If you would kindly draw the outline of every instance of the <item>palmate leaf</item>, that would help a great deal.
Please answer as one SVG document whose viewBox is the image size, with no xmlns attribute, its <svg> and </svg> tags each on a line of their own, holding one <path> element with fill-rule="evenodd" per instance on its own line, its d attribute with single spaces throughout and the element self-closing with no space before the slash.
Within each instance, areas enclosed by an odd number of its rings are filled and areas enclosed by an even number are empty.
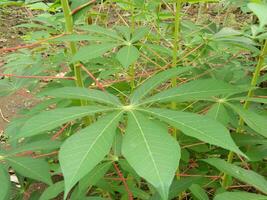
<svg viewBox="0 0 267 200">
<path fill-rule="evenodd" d="M 56 38 L 50 41 L 57 41 L 64 42 L 77 41 L 75 42 L 82 41 L 91 41 L 96 42 L 94 41 L 108 42 L 112 42 L 113 40 L 109 38 L 99 36 L 79 34 L 70 34 L 57 38 Z"/>
<path fill-rule="evenodd" d="M 80 131 L 74 135 L 67 139 L 61 147 L 59 154 L 59 159 L 64 177 L 65 183 L 65 198 L 70 190 L 76 183 L 96 166 L 108 153 L 112 145 L 114 136 L 115 136 L 117 126 L 123 112 L 115 112 L 105 116 L 100 119 L 95 123 L 88 127 Z"/>
<path fill-rule="evenodd" d="M 267 104 L 267 99 L 265 98 L 251 97 L 253 98 L 241 97 L 237 97 L 228 99 L 230 102 L 230 100 L 233 101 L 246 101 L 246 100 L 250 102 L 259 103 Z"/>
<path fill-rule="evenodd" d="M 190 67 L 180 67 L 178 68 L 172 68 L 165 71 L 159 73 L 153 76 L 146 81 L 135 90 L 134 91 L 130 97 L 131 103 L 134 104 L 138 103 L 139 101 L 147 95 L 154 89 L 161 84 L 165 82 L 171 78 L 183 73 L 187 72 L 192 69 L 194 68 Z"/>
<path fill-rule="evenodd" d="M 22 137 L 29 137 L 38 134 L 42 133 L 42 132 L 51 130 L 67 122 L 90 115 L 93 115 L 97 113 L 103 112 L 107 112 L 113 110 L 112 108 L 93 106 L 85 106 L 83 107 L 77 107 L 61 108 L 49 111 L 42 112 L 39 114 L 34 116 L 28 120 L 26 122 L 22 128 L 21 129 L 18 135 L 14 136 L 17 138 Z"/>
<path fill-rule="evenodd" d="M 225 192 L 220 194 L 219 194 L 215 196 L 214 200 L 267 200 L 267 196 L 264 196 L 259 194 L 244 192 Z"/>
<path fill-rule="evenodd" d="M 211 117 L 212 118 L 226 126 L 229 122 L 230 120 L 230 118 L 226 109 L 223 103 L 217 103 L 213 104 L 211 108 L 208 111 L 206 115 L 207 116 Z"/>
<path fill-rule="evenodd" d="M 8 197 L 10 193 L 11 185 L 10 178 L 8 172 L 9 171 L 5 169 L 4 166 L 0 165 L 0 200 L 5 200 L 10 198 Z"/>
<path fill-rule="evenodd" d="M 257 173 L 251 170 L 247 170 L 237 166 L 233 164 L 231 164 L 221 159 L 215 158 L 208 158 L 210 159 L 205 159 L 204 161 L 211 165 L 215 167 L 219 170 L 231 176 L 256 188 L 262 192 L 266 194 L 267 194 L 267 189 L 266 184 L 267 186 L 267 181 L 264 177 Z"/>
<path fill-rule="evenodd" d="M 267 5 L 258 3 L 249 3 L 248 6 L 249 9 L 253 11 L 253 12 L 259 19 L 260 23 L 260 27 L 264 27 L 267 23 Z"/>
<path fill-rule="evenodd" d="M 105 42 L 106 43 L 98 44 L 91 44 L 88 46 L 81 47 L 78 51 L 74 56 L 72 60 L 72 62 L 77 62 L 79 61 L 86 62 L 94 58 L 100 57 L 101 56 L 105 53 L 111 50 L 119 45 L 120 44 L 115 43 Z"/>
<path fill-rule="evenodd" d="M 196 114 L 192 113 L 183 112 L 175 111 L 164 109 L 150 108 L 152 109 L 142 109 L 142 111 L 152 115 L 176 128 L 180 130 L 187 135 L 208 143 L 214 145 L 227 149 L 242 155 L 246 157 L 239 149 L 232 139 L 228 130 L 222 125 L 216 121 L 210 118 Z"/>
<path fill-rule="evenodd" d="M 144 37 L 149 33 L 149 28 L 147 27 L 141 27 L 137 29 L 134 31 L 134 32 L 130 41 L 132 43 L 134 43 L 138 41 Z"/>
<path fill-rule="evenodd" d="M 197 183 L 200 179 L 200 177 L 187 177 L 189 178 L 184 178 L 177 180 L 178 179 L 174 179 L 170 188 L 169 200 L 170 199 L 172 199 L 178 196 L 183 192 L 189 188 L 193 183 Z M 152 200 L 161 200 L 161 199 L 158 193 L 156 193 L 149 199 Z"/>
<path fill-rule="evenodd" d="M 191 188 L 189 188 L 193 195 L 194 196 L 199 200 L 209 200 L 209 198 L 205 191 L 200 185 L 196 184 L 193 184 L 189 187 Z"/>
<path fill-rule="evenodd" d="M 42 159 L 34 159 L 30 157 L 6 157 L 6 160 L 11 167 L 18 173 L 26 177 L 28 177 L 36 180 L 41 181 L 48 184 L 49 185 L 53 184 L 52 183 L 51 177 L 49 171 L 50 170 L 48 165 L 46 161 Z"/>
<path fill-rule="evenodd" d="M 50 200 L 56 197 L 62 192 L 64 191 L 64 181 L 59 181 L 61 182 L 58 182 L 48 187 L 42 194 L 39 200 Z"/>
<path fill-rule="evenodd" d="M 267 116 L 260 115 L 256 113 L 251 110 L 247 110 L 239 106 L 234 105 L 229 103 L 225 104 L 227 105 L 233 109 L 233 110 L 239 114 L 241 118 L 245 121 L 248 126 L 261 135 L 265 137 L 267 137 Z"/>
<path fill-rule="evenodd" d="M 186 83 L 176 88 L 172 88 L 159 93 L 149 98 L 144 100 L 145 101 L 140 104 L 145 104 L 159 102 L 168 102 L 172 101 L 179 102 L 185 101 L 206 100 L 216 100 L 213 98 L 222 95 L 226 95 L 238 93 L 242 92 L 243 91 L 239 88 L 219 80 L 213 79 L 204 79 L 202 80 L 197 80 Z"/>
<path fill-rule="evenodd" d="M 47 150 L 51 150 L 59 148 L 61 144 L 62 143 L 58 141 L 44 140 L 37 140 L 39 141 L 35 141 L 24 144 L 19 144 L 14 148 L 10 148 L 12 149 L 8 151 L 8 156 L 18 154 L 27 151 L 34 151 Z"/>
<path fill-rule="evenodd" d="M 48 91 L 41 94 L 42 95 L 52 96 L 57 98 L 72 99 L 79 99 L 84 100 L 93 101 L 106 104 L 113 105 L 117 106 L 121 104 L 118 98 L 115 96 L 107 92 L 105 92 L 98 90 L 90 89 L 75 87 L 62 87 L 64 88 L 59 88 Z"/>
<path fill-rule="evenodd" d="M 120 49 L 117 54 L 117 58 L 122 65 L 122 66 L 126 68 L 128 67 L 136 61 L 139 57 L 140 53 L 138 49 L 134 46 L 132 45 L 128 45 L 130 46 L 125 46 Z"/>
<path fill-rule="evenodd" d="M 169 134 L 166 127 L 150 119 L 142 114 L 138 112 L 133 111 L 129 113 L 128 125 L 127 128 L 126 133 L 123 139 L 122 149 L 122 153 L 129 163 L 135 170 L 139 175 L 145 179 L 155 187 L 161 196 L 163 200 L 167 200 L 168 198 L 169 188 L 171 184 L 175 174 L 175 172 L 179 164 L 180 156 L 180 149 L 179 145 Z"/>
<path fill-rule="evenodd" d="M 112 163 L 110 162 L 103 162 L 105 163 L 100 163 L 100 164 L 94 167 L 94 169 L 93 169 L 79 181 L 78 188 L 78 193 L 79 197 L 84 196 L 85 196 L 89 186 L 95 185 L 101 178 L 103 178 L 106 173 L 110 168 L 112 165 Z"/>
<path fill-rule="evenodd" d="M 87 31 L 91 33 L 97 34 L 102 36 L 106 36 L 110 38 L 114 39 L 114 41 L 124 41 L 123 38 L 120 37 L 115 31 L 108 29 L 102 27 L 97 25 L 88 25 L 90 26 L 85 26 L 81 27 L 82 30 Z"/>
</svg>

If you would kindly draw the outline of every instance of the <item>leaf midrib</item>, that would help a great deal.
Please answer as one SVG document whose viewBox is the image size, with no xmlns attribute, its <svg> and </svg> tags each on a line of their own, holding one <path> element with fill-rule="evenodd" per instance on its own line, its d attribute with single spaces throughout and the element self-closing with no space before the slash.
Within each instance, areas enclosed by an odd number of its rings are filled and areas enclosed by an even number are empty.
<svg viewBox="0 0 267 200">
<path fill-rule="evenodd" d="M 120 116 L 122 112 L 125 112 L 123 111 L 119 112 L 106 126 L 105 125 L 102 131 L 100 133 L 95 139 L 93 143 L 92 143 L 90 147 L 85 154 L 79 163 L 78 167 L 79 166 L 81 166 L 81 163 L 85 161 L 83 160 L 85 160 L 87 156 L 90 152 L 94 146 L 97 142 L 100 137 L 102 137 L 103 134 L 108 128 L 118 117 L 119 116 Z M 74 178 L 77 174 L 77 172 L 81 169 L 79 168 L 81 167 L 77 168 L 70 182 L 71 183 L 72 183 Z"/>
<path fill-rule="evenodd" d="M 79 94 L 78 96 L 87 100 L 91 100 L 89 98 L 93 99 L 94 100 L 99 102 L 106 103 L 108 104 L 118 106 L 116 105 L 121 103 L 113 98 L 113 97 L 106 94 L 106 97 L 111 101 L 107 101 L 107 100 L 100 97 L 96 95 L 95 96 L 93 95 Z M 74 95 L 74 96 L 78 94 L 74 93 L 69 92 L 71 93 L 66 92 L 66 93 L 63 94 Z M 78 97 L 76 98 L 79 99 Z M 113 101 L 114 99 L 114 103 Z"/>
<path fill-rule="evenodd" d="M 47 123 L 37 127 L 36 129 L 30 129 L 32 130 L 27 132 L 27 133 L 31 133 L 30 135 L 28 134 L 26 135 L 24 134 L 21 136 L 30 136 L 32 135 L 31 134 L 36 132 L 36 130 L 42 129 L 46 127 L 50 127 L 50 125 L 51 125 L 58 122 L 63 121 L 62 123 L 63 123 L 67 120 L 68 121 L 67 119 L 76 119 L 87 114 L 89 115 L 91 113 L 101 112 L 105 112 L 113 110 L 113 108 L 108 108 L 106 109 L 102 109 L 102 110 L 100 109 L 94 112 L 88 111 L 81 113 L 76 114 L 76 115 L 74 114 L 70 116 L 68 116 L 64 118 L 60 118 L 57 120 L 51 121 Z M 39 131 L 41 132 L 47 130 L 46 128 L 45 130 Z M 23 129 L 22 128 L 22 132 L 26 131 Z M 50 130 L 49 128 L 48 130 Z"/>
<path fill-rule="evenodd" d="M 46 179 L 45 177 L 41 176 L 37 173 L 26 166 L 9 157 L 10 158 L 6 157 L 8 158 L 5 158 L 11 162 L 14 162 L 15 163 L 23 168 L 25 168 L 30 171 L 34 174 L 35 174 L 35 176 L 39 177 L 41 181 L 42 180 L 45 178 Z M 51 182 L 49 181 L 50 182 L 45 182 L 47 183 Z M 46 181 L 48 181 L 47 179 Z"/>
<path fill-rule="evenodd" d="M 156 171 L 157 176 L 159 180 L 161 187 L 164 188 L 164 185 L 162 180 L 160 176 L 160 174 L 155 161 L 153 157 L 153 154 L 150 148 L 144 133 L 142 128 L 137 118 L 133 112 L 131 110 L 130 112 L 132 115 L 134 119 L 135 120 L 138 127 L 140 131 L 142 137 L 144 141 L 148 151 L 150 157 L 152 161 L 154 167 Z"/>
<path fill-rule="evenodd" d="M 171 118 L 161 115 L 161 114 L 150 111 L 148 110 L 140 109 L 138 109 L 143 111 L 146 112 L 151 113 L 153 115 L 159 116 L 163 118 L 167 119 L 175 123 L 179 123 L 184 126 L 197 132 L 209 138 L 218 142 L 219 143 L 222 141 L 218 140 L 217 139 L 212 137 L 207 134 L 206 134 L 202 131 L 198 129 L 196 129 L 193 127 L 186 125 L 183 123 L 179 121 L 180 122 L 175 121 Z M 229 147 L 227 144 L 228 148 L 233 150 L 231 146 L 230 148 Z M 219 146 L 218 143 L 216 146 Z M 220 146 L 220 147 L 225 148 L 221 146 Z"/>
<path fill-rule="evenodd" d="M 219 89 L 213 89 L 215 90 L 203 91 L 199 92 L 199 91 L 194 92 L 190 92 L 181 94 L 180 93 L 175 95 L 163 96 L 165 97 L 159 98 L 160 97 L 156 98 L 154 97 L 153 99 L 153 96 L 143 102 L 137 105 L 141 105 L 155 102 L 156 101 L 161 101 L 169 98 L 180 97 L 187 95 L 198 94 L 204 93 L 203 94 L 210 92 L 219 91 L 224 91 L 226 92 L 230 90 L 230 91 L 234 89 L 223 89 L 217 90 Z M 159 93 L 157 94 L 155 95 L 157 95 L 161 94 Z M 212 96 L 214 96 L 213 94 Z"/>
</svg>

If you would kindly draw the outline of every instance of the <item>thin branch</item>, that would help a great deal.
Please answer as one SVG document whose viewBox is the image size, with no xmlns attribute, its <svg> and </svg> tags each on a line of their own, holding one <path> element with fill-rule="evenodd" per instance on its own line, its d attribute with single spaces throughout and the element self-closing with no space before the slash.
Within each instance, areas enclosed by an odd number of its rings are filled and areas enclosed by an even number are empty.
<svg viewBox="0 0 267 200">
<path fill-rule="evenodd" d="M 233 186 L 229 186 L 228 189 L 233 189 L 240 188 L 253 187 L 250 185 L 235 185 Z"/>
<path fill-rule="evenodd" d="M 65 124 L 57 133 L 53 135 L 51 139 L 54 140 L 55 140 L 63 133 L 65 129 L 71 125 L 71 122 L 69 122 Z"/>
<path fill-rule="evenodd" d="M 67 77 L 51 76 L 26 76 L 22 75 L 8 74 L 4 74 L 0 73 L 0 76 L 9 77 L 22 78 L 31 79 L 29 78 L 36 79 L 43 79 L 41 80 L 48 79 L 60 79 L 71 80 L 75 80 L 75 77 Z"/>
<path fill-rule="evenodd" d="M 209 175 L 205 175 L 191 174 L 184 174 L 180 173 L 182 174 L 179 173 L 177 174 L 176 175 L 176 176 L 183 177 L 202 177 L 214 179 L 219 179 L 222 177 L 220 176 L 215 176 Z"/>
<path fill-rule="evenodd" d="M 188 148 L 200 145 L 207 144 L 204 142 L 200 142 L 198 143 L 197 143 L 189 145 L 185 145 L 181 147 L 182 149 L 187 148 Z"/>
<path fill-rule="evenodd" d="M 55 155 L 59 154 L 58 153 L 58 151 L 56 151 L 49 153 L 45 154 L 41 154 L 32 156 L 32 158 L 36 159 L 37 158 L 45 157 Z"/>
<path fill-rule="evenodd" d="M 88 2 L 80 6 L 79 6 L 72 11 L 71 14 L 72 15 L 76 14 L 78 12 L 84 8 L 96 2 L 96 0 L 92 0 Z"/>
<path fill-rule="evenodd" d="M 100 90 L 105 91 L 104 87 L 101 82 L 99 82 L 96 78 L 84 65 L 80 63 L 81 64 L 79 64 L 82 69 L 93 79 L 96 84 L 96 85 Z"/>
<path fill-rule="evenodd" d="M 121 179 L 122 183 L 123 182 L 125 189 L 128 194 L 128 200 L 133 200 L 133 196 L 131 191 L 130 191 L 127 183 L 122 173 L 119 168 L 115 162 L 113 162 L 113 165 L 118 175 Z"/>
<path fill-rule="evenodd" d="M 0 53 L 9 52 L 15 51 L 21 49 L 26 49 L 26 48 L 28 49 L 33 48 L 46 42 L 50 40 L 56 39 L 65 36 L 63 35 L 67 35 L 64 33 L 59 35 L 58 35 L 42 40 L 40 40 L 36 42 L 31 44 L 21 45 L 15 47 L 5 48 L 0 49 Z"/>
</svg>

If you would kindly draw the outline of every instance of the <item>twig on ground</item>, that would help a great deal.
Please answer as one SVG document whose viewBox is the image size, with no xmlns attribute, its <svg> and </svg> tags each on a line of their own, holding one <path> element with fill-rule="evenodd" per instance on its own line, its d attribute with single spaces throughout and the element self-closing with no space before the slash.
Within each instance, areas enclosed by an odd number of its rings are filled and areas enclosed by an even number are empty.
<svg viewBox="0 0 267 200">
<path fill-rule="evenodd" d="M 0 108 L 0 113 L 1 117 L 5 122 L 9 123 L 10 121 L 6 118 L 5 117 L 3 114 L 1 109 Z"/>
<path fill-rule="evenodd" d="M 4 74 L 0 73 L 0 76 L 9 77 L 22 78 L 31 79 L 29 78 L 36 79 L 43 79 L 41 80 L 48 79 L 60 79 L 71 80 L 75 80 L 75 77 L 68 77 L 52 76 L 26 76 L 22 75 L 8 74 Z"/>
</svg>

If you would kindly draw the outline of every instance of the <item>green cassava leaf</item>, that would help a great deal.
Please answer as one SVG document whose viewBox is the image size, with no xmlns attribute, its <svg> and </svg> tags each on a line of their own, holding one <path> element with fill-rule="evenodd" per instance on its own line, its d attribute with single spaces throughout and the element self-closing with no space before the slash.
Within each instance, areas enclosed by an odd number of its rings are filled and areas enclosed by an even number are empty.
<svg viewBox="0 0 267 200">
<path fill-rule="evenodd" d="M 267 200 L 267 196 L 264 196 L 259 194 L 244 192 L 225 192 L 220 194 L 219 194 L 215 196 L 214 200 Z"/>
<path fill-rule="evenodd" d="M 100 119 L 95 123 L 89 126 L 68 138 L 62 146 L 59 153 L 59 159 L 64 177 L 65 181 L 65 197 L 74 185 L 95 167 L 108 153 L 112 145 L 114 136 L 115 136 L 117 126 L 121 116 L 122 112 L 116 112 L 107 115 Z"/>
<path fill-rule="evenodd" d="M 215 101 L 215 97 L 217 97 L 221 95 L 227 95 L 235 93 L 241 93 L 240 88 L 234 86 L 219 80 L 213 79 L 204 79 L 202 80 L 197 80 L 186 83 L 176 88 L 172 88 L 159 93 L 149 98 L 144 100 L 145 101 L 140 104 L 145 104 L 159 102 L 167 102 L 171 101 L 180 102 L 185 101 L 206 100 L 210 100 Z"/>
<path fill-rule="evenodd" d="M 108 38 L 106 38 L 98 36 L 90 35 L 75 34 L 71 34 L 69 35 L 65 35 L 61 37 L 53 39 L 52 41 L 54 42 L 55 41 L 66 42 L 75 41 L 73 42 L 82 41 L 92 41 L 96 42 L 94 41 L 108 42 L 112 42 L 112 39 Z"/>
<path fill-rule="evenodd" d="M 118 98 L 110 93 L 98 90 L 90 89 L 75 87 L 64 87 L 62 88 L 52 89 L 52 90 L 45 92 L 40 95 L 44 95 L 51 96 L 58 98 L 73 99 L 79 99 L 84 100 L 93 101 L 106 104 L 118 106 L 121 105 L 121 104 Z"/>
<path fill-rule="evenodd" d="M 196 198 L 196 199 L 201 200 L 209 200 L 209 198 L 205 191 L 200 185 L 196 184 L 192 184 L 189 189 Z"/>
<path fill-rule="evenodd" d="M 182 178 L 178 180 L 174 180 L 171 186 L 170 191 L 170 198 L 174 198 L 180 194 L 185 191 L 193 184 L 198 182 L 201 178 L 199 177 L 190 177 L 186 178 Z"/>
<path fill-rule="evenodd" d="M 200 178 L 201 177 L 190 177 L 186 178 L 182 178 L 178 180 L 179 179 L 174 179 L 171 185 L 170 190 L 169 199 L 172 199 L 176 197 L 180 194 L 188 189 L 193 183 L 197 183 Z M 161 200 L 161 198 L 159 194 L 157 193 L 155 193 L 151 198 L 150 200 Z"/>
<path fill-rule="evenodd" d="M 11 94 L 15 91 L 16 91 L 17 88 L 15 87 L 17 86 L 13 85 L 15 84 L 6 79 L 2 80 L 0 78 L 0 97 L 3 96 L 5 96 Z"/>
<path fill-rule="evenodd" d="M 247 110 L 243 108 L 240 106 L 235 105 L 228 103 L 227 104 L 228 106 L 232 108 L 235 112 L 237 112 L 250 128 L 251 128 L 258 133 L 265 137 L 267 137 L 267 131 L 266 133 L 267 127 L 267 116 L 260 115 L 256 113 L 251 110 Z"/>
<path fill-rule="evenodd" d="M 140 27 L 142 28 L 137 28 L 139 29 L 135 30 L 130 41 L 132 43 L 134 43 L 138 41 L 144 37 L 149 33 L 149 28 L 145 27 Z"/>
<path fill-rule="evenodd" d="M 61 108 L 49 111 L 45 111 L 38 114 L 34 116 L 28 120 L 26 122 L 16 137 L 27 137 L 42 133 L 42 132 L 51 130 L 63 124 L 64 123 L 86 116 L 93 115 L 97 113 L 110 111 L 114 109 L 105 107 L 89 106 L 85 106 L 83 107 L 77 107 Z"/>
<path fill-rule="evenodd" d="M 233 151 L 244 156 L 245 156 L 239 149 L 232 139 L 228 130 L 222 125 L 216 121 L 207 117 L 192 113 L 183 112 L 164 109 L 150 108 L 152 109 L 142 109 L 143 112 L 146 112 L 171 125 L 182 131 L 183 133 L 187 135 L 208 143 L 214 145 Z"/>
<path fill-rule="evenodd" d="M 31 178 L 36 180 L 41 181 L 50 185 L 52 184 L 52 182 L 49 170 L 49 166 L 45 160 L 41 159 L 35 159 L 28 157 L 6 157 L 6 160 L 16 172 L 26 177 Z"/>
<path fill-rule="evenodd" d="M 238 97 L 234 98 L 227 99 L 230 101 L 230 100 L 233 101 L 241 101 L 243 102 L 247 100 L 250 102 L 259 103 L 267 104 L 267 99 L 265 98 L 260 98 L 254 97 L 250 98 L 244 97 Z"/>
<path fill-rule="evenodd" d="M 5 200 L 9 199 L 10 190 L 11 188 L 11 184 L 9 175 L 8 170 L 3 167 L 5 166 L 0 165 L 0 189 L 1 187 L 0 192 L 0 200 Z"/>
<path fill-rule="evenodd" d="M 64 191 L 64 181 L 59 181 L 61 182 L 58 182 L 48 187 L 42 194 L 39 200 L 49 200 L 53 199 L 59 195 L 60 193 Z"/>
<path fill-rule="evenodd" d="M 221 159 L 215 158 L 208 158 L 210 159 L 205 159 L 204 161 L 211 165 L 215 167 L 220 171 L 225 173 L 231 176 L 256 188 L 262 192 L 266 194 L 267 194 L 267 189 L 266 184 L 267 186 L 267 181 L 264 177 L 257 173 L 251 170 L 247 170 L 233 164 L 231 164 Z"/>
<path fill-rule="evenodd" d="M 137 88 L 132 94 L 130 98 L 132 104 L 136 104 L 150 92 L 154 89 L 161 84 L 165 82 L 171 78 L 188 71 L 192 69 L 192 67 L 178 67 L 180 68 L 175 68 L 169 69 L 158 74 L 153 76 L 146 81 Z"/>
<path fill-rule="evenodd" d="M 127 68 L 136 61 L 139 57 L 140 53 L 138 49 L 135 46 L 131 45 L 127 45 L 129 46 L 125 46 L 120 49 L 117 54 L 117 58 L 122 65 L 123 67 Z"/>
<path fill-rule="evenodd" d="M 224 105 L 225 104 L 218 102 L 220 103 L 216 103 L 212 105 L 212 106 L 207 113 L 206 116 L 208 116 L 212 118 L 226 126 L 227 125 L 228 125 L 230 118 L 226 109 Z"/>
<path fill-rule="evenodd" d="M 117 43 L 113 43 L 105 42 L 106 43 L 96 44 L 91 44 L 87 46 L 81 47 L 78 51 L 74 56 L 72 60 L 72 62 L 77 62 L 79 61 L 86 62 L 90 60 L 101 56 L 105 53 L 109 51 L 118 46 L 118 44 Z"/>
<path fill-rule="evenodd" d="M 96 184 L 107 172 L 110 168 L 112 164 L 111 162 L 104 162 L 106 163 L 101 163 L 98 165 L 85 176 L 79 181 L 79 186 L 78 184 L 79 190 L 79 196 L 84 195 L 86 195 L 86 193 L 88 189 L 88 187 Z"/>
<path fill-rule="evenodd" d="M 24 144 L 23 143 L 16 146 L 8 152 L 10 154 L 8 155 L 13 155 L 21 153 L 27 151 L 34 151 L 47 150 L 51 150 L 59 148 L 61 144 L 62 143 L 58 141 L 44 140 L 39 140 L 37 141 L 31 142 Z"/>
<path fill-rule="evenodd" d="M 219 2 L 219 0 L 183 0 L 183 2 L 188 3 L 210 3 Z"/>
<path fill-rule="evenodd" d="M 88 32 L 97 34 L 102 36 L 106 36 L 110 38 L 114 39 L 114 41 L 124 41 L 123 38 L 120 37 L 115 31 L 108 29 L 102 27 L 97 25 L 90 25 L 88 26 L 84 26 L 80 28 L 83 30 L 88 31 Z"/>
<path fill-rule="evenodd" d="M 167 200 L 168 198 L 169 188 L 171 184 L 175 174 L 175 172 L 179 164 L 180 156 L 180 148 L 178 143 L 169 135 L 167 127 L 165 127 L 161 124 L 152 120 L 138 112 L 130 112 L 128 122 L 126 133 L 123 139 L 122 149 L 122 153 L 129 163 L 135 170 L 139 175 L 145 179 L 155 187 L 161 196 L 163 200 Z"/>
<path fill-rule="evenodd" d="M 249 9 L 253 11 L 253 12 L 259 19 L 260 23 L 260 27 L 264 27 L 267 23 L 267 5 L 258 3 L 249 3 L 248 6 Z"/>
</svg>

